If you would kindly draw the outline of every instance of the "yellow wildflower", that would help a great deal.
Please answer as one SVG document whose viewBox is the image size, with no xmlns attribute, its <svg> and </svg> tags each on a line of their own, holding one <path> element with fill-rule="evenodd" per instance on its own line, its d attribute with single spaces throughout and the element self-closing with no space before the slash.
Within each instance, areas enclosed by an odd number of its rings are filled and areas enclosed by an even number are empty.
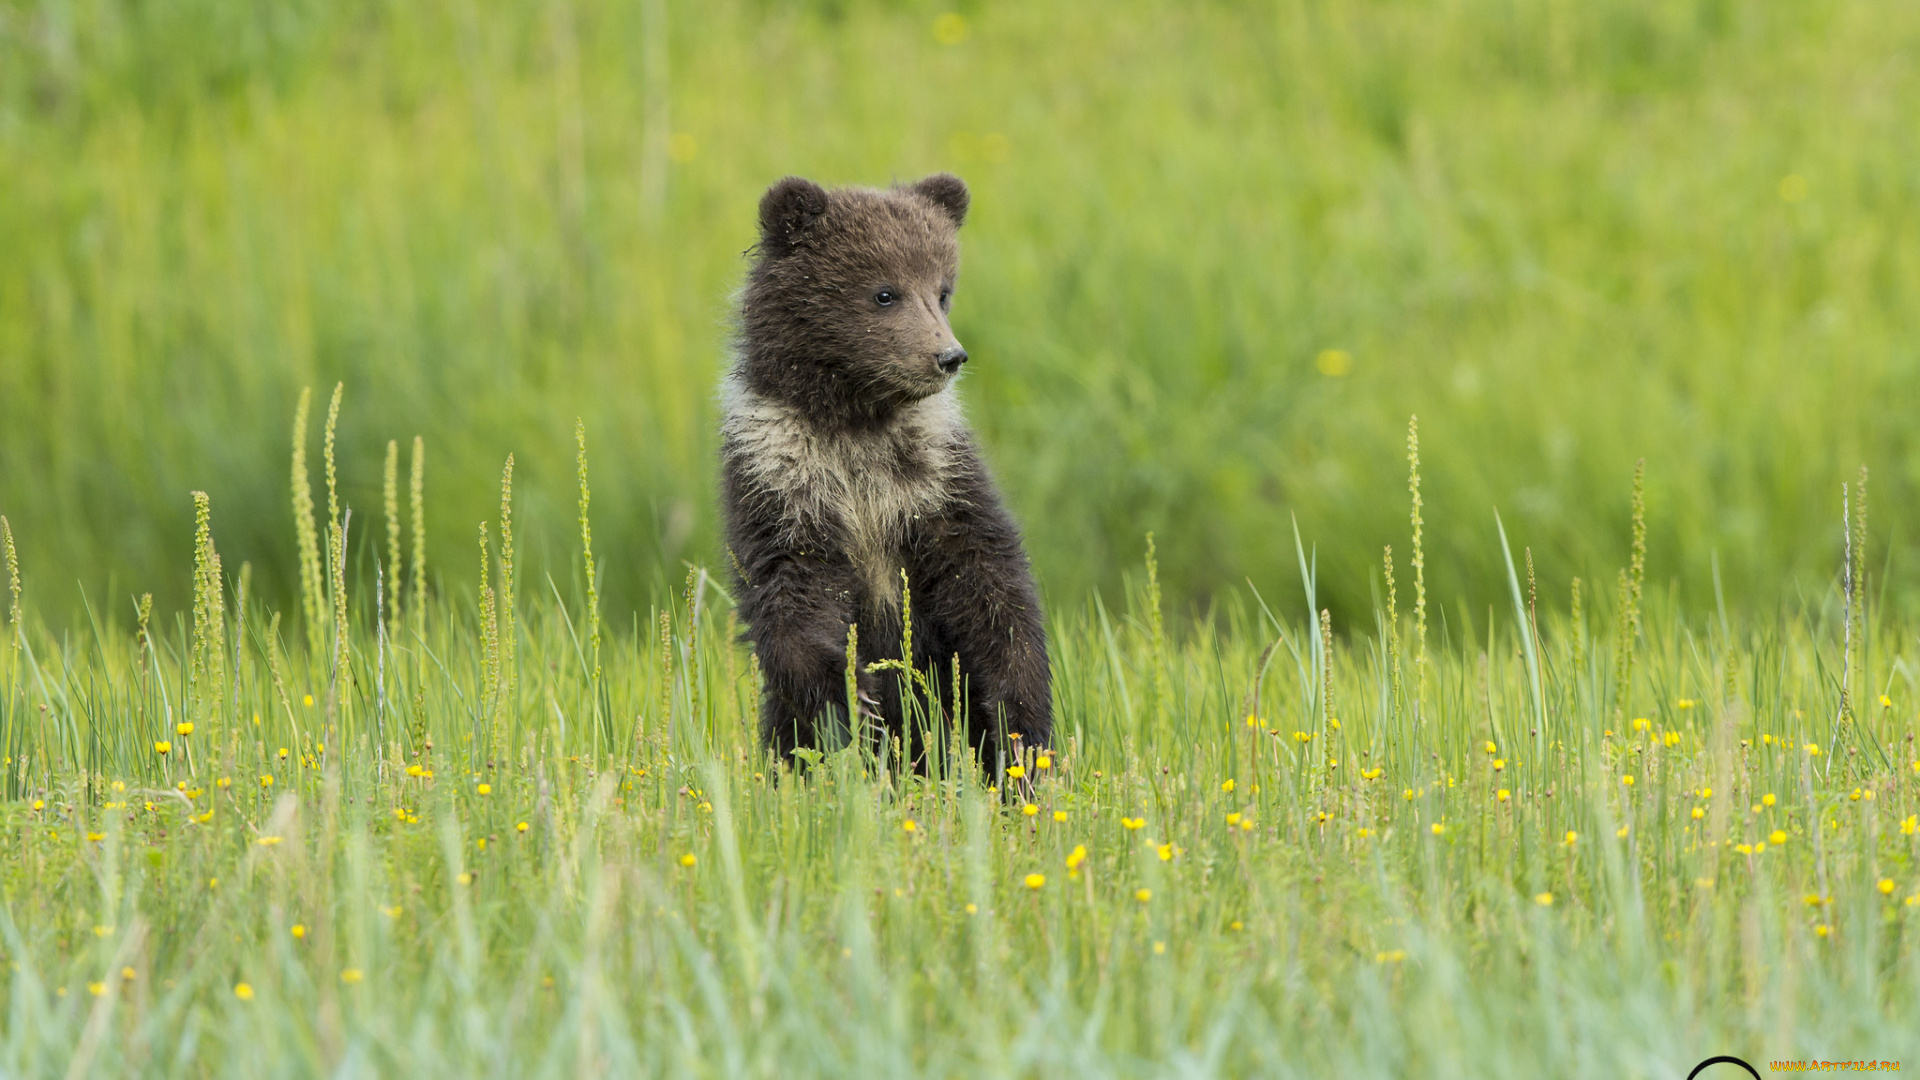
<svg viewBox="0 0 1920 1080">
<path fill-rule="evenodd" d="M 1160 861 L 1167 862 L 1173 859 L 1175 852 L 1174 846 L 1171 842 L 1158 846 L 1157 853 Z"/>
<path fill-rule="evenodd" d="M 680 864 L 684 867 L 691 867 L 695 866 L 697 862 L 697 858 L 692 852 L 683 854 L 680 858 Z"/>
<path fill-rule="evenodd" d="M 902 832 L 911 833 L 916 831 L 918 827 L 916 822 L 912 819 L 906 819 L 902 824 Z"/>
<path fill-rule="evenodd" d="M 1767 793 L 1762 796 L 1761 802 L 1764 807 L 1773 807 L 1777 801 L 1776 796 L 1772 793 Z"/>
<path fill-rule="evenodd" d="M 1768 836 L 1768 842 L 1777 847 L 1785 844 L 1788 838 L 1786 833 L 1781 830 L 1775 830 Z"/>
<path fill-rule="evenodd" d="M 191 735 L 194 729 L 194 724 L 189 721 L 184 721 L 176 724 L 176 732 L 178 736 L 183 737 Z"/>
<path fill-rule="evenodd" d="M 290 932 L 292 936 L 297 940 L 304 939 L 306 932 L 305 925 L 296 923 L 291 927 Z"/>
<path fill-rule="evenodd" d="M 1501 803 L 1505 803 L 1509 801 L 1510 797 L 1510 790 L 1504 788 L 1497 790 L 1496 797 L 1497 801 Z"/>
<path fill-rule="evenodd" d="M 1041 888 L 1045 885 L 1046 880 L 1043 874 L 1035 873 L 1031 873 L 1024 878 L 1024 883 L 1027 888 L 1031 890 L 1037 890 Z"/>
<path fill-rule="evenodd" d="M 1035 763 L 1036 767 L 1043 770 L 1051 769 L 1052 765 L 1052 756 L 1044 753 L 1037 756 Z"/>
<path fill-rule="evenodd" d="M 1064 810 L 1055 810 L 1052 815 L 1054 821 L 1058 823 L 1065 823 L 1068 819 L 1068 813 Z"/>
<path fill-rule="evenodd" d="M 1023 805 L 1022 812 L 1023 816 L 1032 817 L 1037 816 L 1039 812 L 1038 806 L 1031 803 Z"/>
<path fill-rule="evenodd" d="M 363 972 L 357 968 L 346 968 L 341 971 L 340 975 L 340 979 L 343 984 L 351 985 L 356 984 L 362 981 L 364 977 Z"/>
<path fill-rule="evenodd" d="M 1895 889 L 1895 882 L 1891 879 L 1882 879 L 1878 884 L 1879 891 L 1884 895 L 1891 895 Z"/>
<path fill-rule="evenodd" d="M 171 743 L 168 741 L 157 741 L 153 744 L 156 754 L 165 755 L 171 751 Z"/>
<path fill-rule="evenodd" d="M 482 782 L 476 786 L 476 794 L 483 796 L 490 795 L 492 789 L 490 784 Z"/>
<path fill-rule="evenodd" d="M 251 1001 L 254 996 L 254 991 L 250 984 L 243 981 L 236 983 L 233 990 L 235 997 L 242 1001 Z"/>
<path fill-rule="evenodd" d="M 1552 906 L 1554 902 L 1554 895 L 1550 892 L 1541 892 L 1534 897 L 1536 903 L 1541 906 L 1548 907 Z"/>
<path fill-rule="evenodd" d="M 1238 825 L 1242 817 L 1241 812 L 1233 812 L 1226 815 L 1226 823 L 1229 827 Z"/>
</svg>

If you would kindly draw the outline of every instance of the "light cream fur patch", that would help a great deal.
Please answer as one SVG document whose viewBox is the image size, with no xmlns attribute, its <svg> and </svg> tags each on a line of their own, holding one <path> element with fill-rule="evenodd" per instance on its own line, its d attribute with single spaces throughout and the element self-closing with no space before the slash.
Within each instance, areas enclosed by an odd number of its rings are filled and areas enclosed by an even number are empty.
<svg viewBox="0 0 1920 1080">
<path fill-rule="evenodd" d="M 918 516 L 936 511 L 947 501 L 965 427 L 953 386 L 902 409 L 890 425 L 866 433 L 824 433 L 796 409 L 751 392 L 730 375 L 722 384 L 723 437 L 746 477 L 756 486 L 778 495 L 787 521 L 796 532 L 836 523 L 848 538 L 849 554 L 877 600 L 897 608 L 900 598 L 901 547 L 908 524 Z"/>
</svg>

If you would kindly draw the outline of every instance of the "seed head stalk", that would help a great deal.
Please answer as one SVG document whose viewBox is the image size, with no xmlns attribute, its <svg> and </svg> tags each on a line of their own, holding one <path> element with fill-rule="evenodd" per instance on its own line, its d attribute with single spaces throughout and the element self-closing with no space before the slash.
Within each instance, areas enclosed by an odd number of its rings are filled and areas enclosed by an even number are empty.
<svg viewBox="0 0 1920 1080">
<path fill-rule="evenodd" d="M 298 400 L 292 433 L 291 493 L 298 550 L 303 613 L 305 617 L 310 653 L 316 655 L 321 652 L 324 642 L 325 610 L 322 599 L 324 589 L 319 552 L 319 539 L 314 520 L 315 510 L 306 458 L 306 441 L 311 402 L 311 387 L 303 388 Z"/>
<path fill-rule="evenodd" d="M 1423 526 L 1417 414 L 1410 417 L 1408 433 L 1409 487 L 1411 499 L 1412 554 L 1411 561 L 1414 576 L 1415 656 L 1415 720 L 1420 721 L 1424 703 L 1424 690 L 1427 660 L 1426 651 L 1426 592 L 1424 574 Z"/>
</svg>

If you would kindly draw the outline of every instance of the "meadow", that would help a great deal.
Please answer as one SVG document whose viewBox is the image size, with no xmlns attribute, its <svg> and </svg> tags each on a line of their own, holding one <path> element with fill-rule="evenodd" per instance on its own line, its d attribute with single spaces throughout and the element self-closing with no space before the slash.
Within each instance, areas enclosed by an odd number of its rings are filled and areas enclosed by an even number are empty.
<svg viewBox="0 0 1920 1080">
<path fill-rule="evenodd" d="M 1420 501 L 1406 555 L 1383 554 L 1384 603 L 1357 626 L 1239 594 L 1178 627 L 1165 619 L 1153 544 L 1124 597 L 1054 610 L 1056 739 L 977 768 L 966 754 L 902 763 L 896 742 L 775 763 L 754 742 L 758 676 L 721 584 L 696 567 L 681 596 L 627 629 L 601 623 L 584 426 L 578 440 L 580 576 L 534 582 L 515 568 L 511 470 L 455 598 L 423 593 L 425 548 L 406 543 L 431 496 L 387 471 L 383 571 L 371 596 L 351 584 L 329 417 L 323 445 L 325 496 L 295 487 L 305 594 L 292 612 L 267 609 L 218 555 L 219 506 L 196 492 L 192 617 L 99 616 L 81 633 L 52 633 L 20 606 L 18 556 L 6 536 L 13 601 L 0 698 L 7 789 L 1 942 L 9 972 L 0 1066 L 7 1075 L 318 1075 L 1677 1076 L 1705 1058 L 1906 1062 L 1920 1044 L 1920 776 L 1911 627 L 1872 604 L 1864 475 L 1855 487 L 1842 589 L 1768 619 L 1698 616 L 1644 591 L 1644 527 L 1622 556 L 1612 608 L 1576 583 L 1541 583 L 1527 549 L 1503 548 L 1511 602 L 1485 615 L 1426 604 Z M 941 732 L 966 673 L 933 664 L 916 722 Z M 1316 596 L 1318 557 L 1299 547 L 1302 589 Z"/>
<path fill-rule="evenodd" d="M 1796 6 L 1681 0 L 1197 3 L 551 0 L 541 4 L 0 0 L 0 757 L 0 1076 L 1683 1076 L 1699 1060 L 1920 1062 L 1920 593 L 1911 563 L 1920 242 L 1912 113 L 1920 10 L 1848 0 Z M 1057 738 L 1010 759 L 903 762 L 891 742 L 774 762 L 753 741 L 759 676 L 734 615 L 713 503 L 715 393 L 757 194 L 782 173 L 873 184 L 941 169 L 973 187 L 954 326 L 972 354 L 962 396 L 1031 547 L 1048 608 Z M 932 669 L 914 722 L 941 730 L 967 673 Z"/>
</svg>

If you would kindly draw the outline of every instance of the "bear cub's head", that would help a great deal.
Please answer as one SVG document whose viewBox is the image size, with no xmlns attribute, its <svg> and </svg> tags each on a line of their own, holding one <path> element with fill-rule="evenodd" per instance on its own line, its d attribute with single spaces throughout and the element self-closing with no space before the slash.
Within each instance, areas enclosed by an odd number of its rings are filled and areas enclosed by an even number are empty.
<svg viewBox="0 0 1920 1080">
<path fill-rule="evenodd" d="M 970 204 L 965 183 L 945 173 L 892 189 L 844 188 L 830 191 L 797 176 L 783 179 L 769 187 L 759 206 L 760 237 L 742 304 L 743 374 L 753 389 L 791 401 L 818 418 L 854 422 L 882 420 L 901 406 L 937 394 L 951 383 L 968 357 L 947 320 L 958 270 L 957 234 Z"/>
</svg>

